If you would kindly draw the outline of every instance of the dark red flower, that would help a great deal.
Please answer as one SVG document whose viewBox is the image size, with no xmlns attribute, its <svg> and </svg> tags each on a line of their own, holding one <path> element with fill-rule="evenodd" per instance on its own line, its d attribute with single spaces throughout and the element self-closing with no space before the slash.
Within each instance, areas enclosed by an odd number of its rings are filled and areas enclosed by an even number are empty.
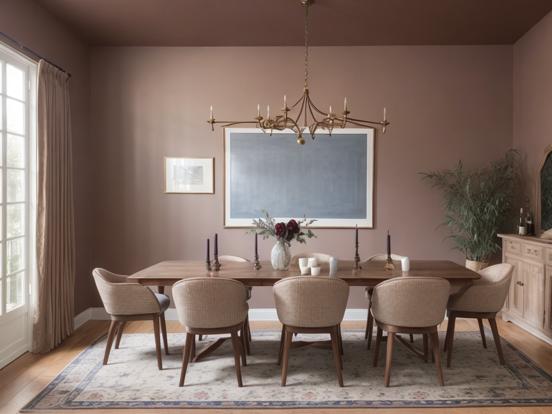
<svg viewBox="0 0 552 414">
<path fill-rule="evenodd" d="M 292 219 L 287 223 L 287 229 L 289 233 L 294 234 L 298 233 L 299 231 L 299 225 L 296 220 Z"/>
<path fill-rule="evenodd" d="M 275 225 L 275 232 L 277 237 L 282 237 L 285 235 L 286 231 L 286 227 L 285 223 L 281 222 Z"/>
</svg>

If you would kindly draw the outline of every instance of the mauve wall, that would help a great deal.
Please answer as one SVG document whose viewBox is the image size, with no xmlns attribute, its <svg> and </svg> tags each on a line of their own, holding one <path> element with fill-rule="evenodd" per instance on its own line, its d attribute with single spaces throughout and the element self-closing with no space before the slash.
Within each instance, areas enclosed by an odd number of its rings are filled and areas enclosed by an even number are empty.
<svg viewBox="0 0 552 414">
<path fill-rule="evenodd" d="M 514 146 L 520 150 L 526 159 L 526 185 L 527 195 L 531 198 L 533 209 L 535 208 L 534 197 L 537 169 L 544 156 L 544 149 L 552 144 L 552 13 L 549 13 L 514 45 L 514 68 L 513 72 L 514 82 L 514 127 L 513 138 Z"/>
<path fill-rule="evenodd" d="M 29 0 L 0 0 L 0 30 L 69 71 L 72 75 L 70 89 L 72 118 L 74 177 L 77 259 L 76 292 L 87 292 L 83 295 L 78 295 L 75 312 L 79 313 L 87 307 L 97 304 L 96 297 L 88 293 L 94 288 L 90 279 L 91 247 L 91 198 L 90 169 L 93 165 L 88 156 L 92 144 L 88 141 L 88 106 L 89 102 L 88 79 L 88 50 L 85 44 L 76 37 L 39 5 Z"/>
<path fill-rule="evenodd" d="M 257 103 L 279 109 L 284 93 L 290 102 L 301 90 L 303 82 L 303 49 L 294 47 L 244 48 L 92 48 L 90 59 L 91 121 L 90 139 L 95 144 L 88 155 L 94 166 L 94 264 L 122 273 L 130 273 L 164 259 L 200 259 L 204 257 L 204 239 L 218 231 L 223 253 L 252 257 L 253 239 L 242 229 L 223 229 L 223 142 L 220 128 L 212 133 L 206 123 L 210 103 L 214 105 L 215 115 L 227 119 L 246 119 L 255 115 Z M 442 258 L 463 262 L 463 254 L 451 250 L 451 243 L 444 241 L 445 231 L 436 227 L 442 219 L 441 196 L 421 180 L 417 172 L 449 167 L 462 158 L 469 165 L 480 165 L 500 156 L 512 143 L 512 47 L 508 46 L 454 47 L 316 47 L 311 50 L 311 88 L 314 100 L 321 105 L 341 106 L 344 94 L 348 97 L 353 116 L 379 119 L 383 105 L 387 106 L 392 125 L 387 134 L 378 136 L 376 142 L 375 229 L 362 231 L 360 237 L 362 258 L 384 250 L 386 229 L 392 232 L 394 251 L 416 258 Z M 164 195 L 163 190 L 163 156 L 215 157 L 215 195 Z M 348 260 L 353 256 L 353 230 L 317 230 L 318 238 L 309 242 L 307 249 L 329 253 Z M 94 288 L 77 291 L 78 309 L 99 303 Z M 272 307 L 270 288 L 255 290 L 251 307 Z M 366 306 L 360 287 L 352 292 L 349 306 L 357 308 Z M 262 258 L 268 258 L 272 240 L 260 244 Z M 292 185 L 302 185 L 299 177 Z M 293 246 L 294 253 L 303 247 Z"/>
</svg>

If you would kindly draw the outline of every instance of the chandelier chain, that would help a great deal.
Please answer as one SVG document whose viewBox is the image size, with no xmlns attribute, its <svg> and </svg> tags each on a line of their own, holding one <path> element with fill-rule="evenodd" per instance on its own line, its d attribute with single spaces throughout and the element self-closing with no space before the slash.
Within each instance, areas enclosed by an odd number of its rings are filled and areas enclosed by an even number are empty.
<svg viewBox="0 0 552 414">
<path fill-rule="evenodd" d="M 304 43 L 305 47 L 304 60 L 304 88 L 308 90 L 308 78 L 309 72 L 308 74 L 309 64 L 309 47 L 308 40 L 309 30 L 308 21 L 309 3 L 308 1 L 304 3 L 305 10 L 304 29 Z"/>
</svg>

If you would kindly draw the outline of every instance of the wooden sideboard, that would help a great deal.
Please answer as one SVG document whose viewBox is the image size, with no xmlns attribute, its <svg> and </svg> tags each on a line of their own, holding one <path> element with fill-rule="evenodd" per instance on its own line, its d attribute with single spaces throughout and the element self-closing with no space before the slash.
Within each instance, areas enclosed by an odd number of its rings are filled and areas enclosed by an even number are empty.
<svg viewBox="0 0 552 414">
<path fill-rule="evenodd" d="M 505 234 L 500 234 L 502 241 L 502 256 L 503 262 L 512 264 L 514 268 L 509 294 L 502 312 L 503 319 L 514 323 L 547 342 L 552 344 L 552 242 L 544 241 L 536 237 L 528 237 Z"/>
</svg>

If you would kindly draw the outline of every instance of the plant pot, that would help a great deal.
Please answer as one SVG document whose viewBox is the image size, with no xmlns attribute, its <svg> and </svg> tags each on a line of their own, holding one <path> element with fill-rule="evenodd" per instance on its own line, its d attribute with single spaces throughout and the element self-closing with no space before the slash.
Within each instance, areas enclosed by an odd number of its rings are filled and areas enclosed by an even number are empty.
<svg viewBox="0 0 552 414">
<path fill-rule="evenodd" d="M 275 271 L 276 270 L 287 270 L 289 266 L 291 260 L 291 256 L 290 252 L 289 247 L 285 242 L 278 241 L 272 249 L 271 254 L 271 263 Z"/>
<path fill-rule="evenodd" d="M 477 272 L 487 267 L 488 267 L 489 263 L 488 262 L 484 262 L 466 259 L 465 267 L 473 271 Z"/>
</svg>

